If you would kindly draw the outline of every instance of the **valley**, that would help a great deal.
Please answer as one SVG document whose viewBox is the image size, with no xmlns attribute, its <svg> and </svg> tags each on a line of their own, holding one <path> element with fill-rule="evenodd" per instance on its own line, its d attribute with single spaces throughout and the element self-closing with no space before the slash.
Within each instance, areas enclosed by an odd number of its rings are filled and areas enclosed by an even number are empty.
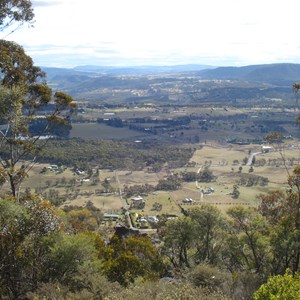
<svg viewBox="0 0 300 300">
<path fill-rule="evenodd" d="M 128 208 L 131 213 L 141 216 L 181 215 L 183 206 L 187 209 L 206 203 L 213 204 L 225 212 L 229 207 L 238 204 L 257 207 L 258 203 L 257 195 L 278 189 L 286 191 L 288 174 L 299 162 L 299 131 L 295 121 L 299 113 L 291 86 L 286 86 L 286 81 L 274 83 L 269 76 L 267 81 L 252 81 L 223 74 L 222 78 L 204 79 L 202 74 L 217 74 L 216 70 L 209 70 L 204 71 L 189 71 L 178 73 L 157 73 L 135 74 L 137 70 L 131 70 L 134 74 L 123 74 L 124 70 L 114 70 L 115 74 L 92 73 L 96 70 L 85 71 L 77 77 L 76 86 L 70 85 L 68 90 L 67 82 L 74 82 L 73 77 L 80 74 L 54 75 L 52 70 L 50 83 L 55 86 L 59 84 L 74 96 L 78 96 L 76 113 L 71 120 L 72 128 L 62 137 L 50 141 L 38 161 L 20 188 L 23 193 L 31 191 L 42 195 L 56 205 L 63 206 L 83 206 L 90 201 L 103 212 L 122 214 L 122 209 Z M 282 137 L 274 144 L 268 142 L 265 137 L 275 132 Z M 142 204 L 135 205 L 134 197 L 142 197 Z M 51 170 L 48 166 L 56 164 L 60 171 Z M 200 178 L 205 170 L 209 173 L 209 178 Z M 270 147 L 271 151 L 262 153 L 263 147 Z M 76 170 L 82 170 L 80 176 Z"/>
</svg>

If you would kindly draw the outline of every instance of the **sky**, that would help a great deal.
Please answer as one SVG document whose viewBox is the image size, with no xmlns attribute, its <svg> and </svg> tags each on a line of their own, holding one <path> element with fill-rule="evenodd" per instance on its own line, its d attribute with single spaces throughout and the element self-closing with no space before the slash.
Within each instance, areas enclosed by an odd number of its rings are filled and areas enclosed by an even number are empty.
<svg viewBox="0 0 300 300">
<path fill-rule="evenodd" d="M 36 65 L 52 67 L 72 67 L 86 65 L 111 66 L 166 65 L 198 64 L 216 66 L 242 66 L 256 64 L 281 63 L 300 63 L 300 33 L 299 0 L 83 0 L 32 0 L 36 19 L 33 28 L 23 27 L 4 38 L 14 41 L 23 46 L 27 54 L 32 57 Z"/>
</svg>

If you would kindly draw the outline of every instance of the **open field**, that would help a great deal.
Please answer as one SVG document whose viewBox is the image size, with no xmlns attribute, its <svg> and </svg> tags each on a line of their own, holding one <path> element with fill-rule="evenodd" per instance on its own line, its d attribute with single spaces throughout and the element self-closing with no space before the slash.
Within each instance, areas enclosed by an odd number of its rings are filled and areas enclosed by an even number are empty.
<svg viewBox="0 0 300 300">
<path fill-rule="evenodd" d="M 117 171 L 118 176 L 122 189 L 125 185 L 129 186 L 134 185 L 140 185 L 144 184 L 155 185 L 157 184 L 159 180 L 164 178 L 168 175 L 166 171 L 162 170 L 162 171 L 154 173 L 155 172 L 139 171 L 129 171 L 131 172 L 125 171 Z"/>
<path fill-rule="evenodd" d="M 191 160 L 192 161 L 200 165 L 203 165 L 209 163 L 213 165 L 217 165 L 226 164 L 224 163 L 232 164 L 234 160 L 238 160 L 241 161 L 246 157 L 248 156 L 248 148 L 241 146 L 230 147 L 212 146 L 205 146 L 201 149 L 196 151 Z"/>
<path fill-rule="evenodd" d="M 297 146 L 286 148 L 281 152 L 286 159 L 295 158 L 294 166 L 284 166 L 284 164 L 255 166 L 250 175 L 266 177 L 270 181 L 267 186 L 258 185 L 249 187 L 245 186 L 239 186 L 240 195 L 238 199 L 233 199 L 230 194 L 234 186 L 244 174 L 248 177 L 250 167 L 244 164 L 243 159 L 249 156 L 250 150 L 255 153 L 260 151 L 261 145 L 233 146 L 223 147 L 215 145 L 206 145 L 196 151 L 191 159 L 191 166 L 171 170 L 165 169 L 156 173 L 145 170 L 136 171 L 122 170 L 100 170 L 96 181 L 86 180 L 86 175 L 79 175 L 70 169 L 62 167 L 60 174 L 48 169 L 42 173 L 50 164 L 36 164 L 30 172 L 29 177 L 23 183 L 20 190 L 24 192 L 26 188 L 30 188 L 31 192 L 37 191 L 49 197 L 54 190 L 57 198 L 65 198 L 61 205 L 75 205 L 82 206 L 88 201 L 92 201 L 95 206 L 107 212 L 119 211 L 123 205 L 119 193 L 126 186 L 149 184 L 155 186 L 159 180 L 167 177 L 170 171 L 175 174 L 179 174 L 184 171 L 191 172 L 200 172 L 204 166 L 208 166 L 216 177 L 216 181 L 207 183 L 195 182 L 183 183 L 180 190 L 172 191 L 158 191 L 144 195 L 145 205 L 144 210 L 132 210 L 149 216 L 166 213 L 173 214 L 180 214 L 179 204 L 186 209 L 202 203 L 210 203 L 216 205 L 223 211 L 236 204 L 255 206 L 258 204 L 256 196 L 262 193 L 266 193 L 271 190 L 287 188 L 287 175 L 299 161 L 299 151 Z M 256 155 L 256 159 L 275 160 L 281 160 L 281 154 L 275 151 Z M 104 192 L 104 181 L 109 182 L 113 192 Z M 153 211 L 153 205 L 156 201 L 162 205 L 161 211 Z M 193 205 L 184 204 L 182 199 L 191 198 L 195 201 Z M 213 187 L 214 192 L 209 194 L 202 194 L 201 190 L 206 190 Z M 127 199 L 129 205 L 131 200 Z"/>
<path fill-rule="evenodd" d="M 42 169 L 49 166 L 49 164 L 37 164 L 30 172 L 28 180 L 25 180 L 22 186 L 22 191 L 29 187 L 33 193 L 36 189 L 37 190 L 43 193 L 50 193 L 50 190 L 55 190 L 58 194 L 58 196 L 69 198 L 62 205 L 71 205 L 84 206 L 87 201 L 92 201 L 95 206 L 105 211 L 113 211 L 120 210 L 121 204 L 119 195 L 112 193 L 99 193 L 98 190 L 102 188 L 101 184 L 94 185 L 91 181 L 81 181 L 84 177 L 76 174 L 67 167 L 62 173 L 58 174 L 53 171 L 49 170 L 45 173 L 41 174 Z M 114 173 L 107 170 L 101 170 L 98 180 L 102 181 L 106 178 L 114 178 Z M 76 193 L 76 197 L 74 200 L 73 198 Z"/>
</svg>

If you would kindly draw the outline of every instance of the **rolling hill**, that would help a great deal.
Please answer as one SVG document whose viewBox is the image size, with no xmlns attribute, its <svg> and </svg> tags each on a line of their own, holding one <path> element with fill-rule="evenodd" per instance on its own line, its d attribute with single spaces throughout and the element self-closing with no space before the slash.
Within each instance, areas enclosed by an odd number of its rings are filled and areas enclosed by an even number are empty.
<svg viewBox="0 0 300 300">
<path fill-rule="evenodd" d="M 97 100 L 105 99 L 111 101 L 116 92 L 123 102 L 135 98 L 148 99 L 153 98 L 154 100 L 167 99 L 177 90 L 179 94 L 192 94 L 196 91 L 205 91 L 205 101 L 214 100 L 217 98 L 230 99 L 235 98 L 239 95 L 243 95 L 243 99 L 250 99 L 263 97 L 276 98 L 284 98 L 291 93 L 291 87 L 294 82 L 300 81 L 300 64 L 292 64 L 284 63 L 280 64 L 254 65 L 239 67 L 217 67 L 198 65 L 159 66 L 121 67 L 79 66 L 71 69 L 55 68 L 42 68 L 47 74 L 47 79 L 50 86 L 55 90 L 63 90 L 78 99 Z M 209 87 L 203 86 L 200 82 L 204 80 L 212 81 L 220 79 L 221 83 L 211 83 Z M 197 97 L 202 100 L 203 94 L 197 93 L 189 99 Z M 230 81 L 230 85 L 224 81 Z"/>
</svg>

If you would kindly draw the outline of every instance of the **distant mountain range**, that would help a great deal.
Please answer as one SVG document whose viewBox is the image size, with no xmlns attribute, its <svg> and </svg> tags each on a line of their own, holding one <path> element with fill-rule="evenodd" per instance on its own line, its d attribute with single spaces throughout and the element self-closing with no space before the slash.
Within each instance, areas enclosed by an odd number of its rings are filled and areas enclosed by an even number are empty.
<svg viewBox="0 0 300 300">
<path fill-rule="evenodd" d="M 41 67 L 47 73 L 49 80 L 53 80 L 56 76 L 68 76 L 72 75 L 83 76 L 101 76 L 105 75 L 108 76 L 131 75 L 147 75 L 164 74 L 171 73 L 171 74 L 183 72 L 195 72 L 203 70 L 208 70 L 216 67 L 204 65 L 191 64 L 187 65 L 161 66 L 134 66 L 130 67 L 102 66 L 92 66 L 94 65 L 79 66 L 72 68 L 61 68 Z"/>
<path fill-rule="evenodd" d="M 133 89 L 147 90 L 151 89 L 150 85 L 157 84 L 168 84 L 172 85 L 177 81 L 180 85 L 183 79 L 190 80 L 191 86 L 202 80 L 228 80 L 235 81 L 238 88 L 245 82 L 249 85 L 254 86 L 258 89 L 265 84 L 278 90 L 283 88 L 289 91 L 294 82 L 300 82 L 300 64 L 281 63 L 277 64 L 253 65 L 240 67 L 217 67 L 201 65 L 150 66 L 126 67 L 88 66 L 79 66 L 71 69 L 61 68 L 50 68 L 46 67 L 42 68 L 47 74 L 47 79 L 50 86 L 58 90 L 63 90 L 75 97 L 84 98 L 98 98 L 98 90 L 103 88 L 114 89 L 122 89 L 135 90 Z"/>
<path fill-rule="evenodd" d="M 142 66 L 124 67 L 102 66 L 78 66 L 70 69 L 64 68 L 54 68 L 44 67 L 42 68 L 47 74 L 49 80 L 51 81 L 58 78 L 69 76 L 97 77 L 106 75 L 107 76 L 132 75 L 145 75 L 187 73 L 192 73 L 199 76 L 204 79 L 220 79 L 243 80 L 258 82 L 276 82 L 276 84 L 289 82 L 300 81 L 300 64 L 282 63 L 278 64 L 272 64 L 254 65 L 238 67 L 214 67 L 212 66 L 192 64 L 188 65 L 160 66 Z"/>
<path fill-rule="evenodd" d="M 281 64 L 255 65 L 246 66 L 242 67 L 219 67 L 214 69 L 200 70 L 198 73 L 199 76 L 206 79 L 222 79 L 241 80 L 245 80 L 255 82 L 262 82 L 271 83 L 279 85 L 291 84 L 292 82 L 296 82 L 300 81 L 300 64 L 281 63 Z"/>
</svg>

